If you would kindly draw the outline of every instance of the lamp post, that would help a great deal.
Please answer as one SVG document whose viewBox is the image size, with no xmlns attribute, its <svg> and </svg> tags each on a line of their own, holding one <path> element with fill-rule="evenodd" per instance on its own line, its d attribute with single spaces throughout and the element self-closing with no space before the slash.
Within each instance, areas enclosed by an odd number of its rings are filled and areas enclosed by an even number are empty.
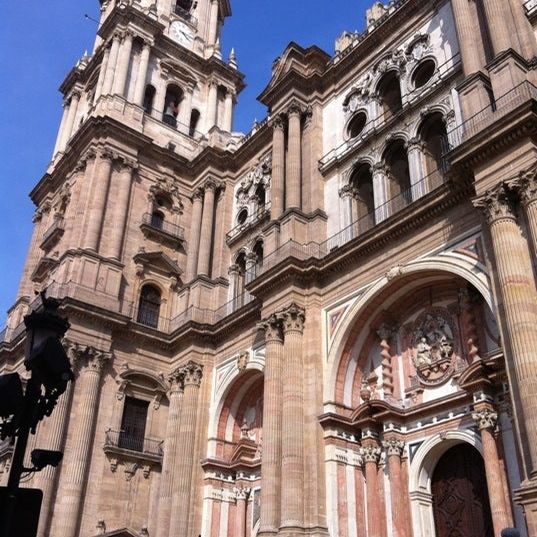
<svg viewBox="0 0 537 537">
<path fill-rule="evenodd" d="M 35 450 L 32 454 L 33 469 L 24 468 L 24 459 L 30 433 L 35 434 L 38 423 L 46 416 L 50 416 L 59 398 L 64 392 L 68 383 L 74 379 L 69 360 L 61 343 L 61 339 L 70 326 L 66 319 L 59 316 L 58 309 L 60 304 L 57 300 L 48 299 L 41 293 L 42 306 L 25 317 L 26 333 L 25 368 L 32 373 L 23 396 L 21 382 L 17 374 L 0 376 L 0 387 L 4 384 L 15 397 L 10 401 L 0 397 L 0 416 L 5 420 L 0 423 L 0 439 L 10 437 L 13 444 L 17 438 L 7 486 L 3 520 L 1 522 L 1 537 L 14 537 L 14 518 L 22 473 L 39 471 L 46 465 L 57 465 L 61 459 L 61 453 L 42 450 Z"/>
</svg>

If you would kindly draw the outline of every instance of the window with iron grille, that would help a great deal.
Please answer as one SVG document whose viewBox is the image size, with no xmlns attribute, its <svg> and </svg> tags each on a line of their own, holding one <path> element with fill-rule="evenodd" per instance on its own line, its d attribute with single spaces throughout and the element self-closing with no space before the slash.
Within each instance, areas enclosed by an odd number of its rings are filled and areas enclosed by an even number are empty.
<svg viewBox="0 0 537 537">
<path fill-rule="evenodd" d="M 133 451 L 144 452 L 144 442 L 149 402 L 130 397 L 126 397 L 125 401 L 118 447 Z"/>
<path fill-rule="evenodd" d="M 160 291 L 156 288 L 150 285 L 146 285 L 142 289 L 140 296 L 139 306 L 137 318 L 138 323 L 154 328 L 158 328 L 159 312 L 160 314 L 161 296 Z"/>
</svg>

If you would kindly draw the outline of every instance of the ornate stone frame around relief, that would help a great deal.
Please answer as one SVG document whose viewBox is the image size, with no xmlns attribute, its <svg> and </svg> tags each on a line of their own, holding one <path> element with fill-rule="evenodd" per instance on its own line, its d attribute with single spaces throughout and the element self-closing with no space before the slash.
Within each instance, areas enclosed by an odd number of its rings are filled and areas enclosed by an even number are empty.
<svg viewBox="0 0 537 537">
<path fill-rule="evenodd" d="M 417 378 L 420 384 L 427 387 L 435 387 L 444 384 L 451 378 L 455 370 L 455 352 L 456 330 L 450 313 L 446 308 L 436 307 L 421 314 L 414 322 L 411 331 L 412 351 L 411 358 L 417 373 Z"/>
<path fill-rule="evenodd" d="M 263 184 L 266 190 L 270 189 L 272 174 L 272 156 L 268 155 L 260 161 L 258 165 L 246 175 L 246 176 L 241 182 L 236 194 L 238 213 L 241 208 L 250 206 L 251 202 L 255 200 L 255 193 L 259 184 Z"/>
</svg>

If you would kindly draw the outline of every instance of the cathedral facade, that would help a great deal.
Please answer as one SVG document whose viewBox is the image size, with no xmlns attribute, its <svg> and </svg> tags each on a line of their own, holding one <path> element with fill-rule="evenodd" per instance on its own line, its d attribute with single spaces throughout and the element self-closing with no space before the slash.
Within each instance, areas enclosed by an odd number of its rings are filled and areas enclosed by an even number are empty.
<svg viewBox="0 0 537 537">
<path fill-rule="evenodd" d="M 498 537 L 504 528 L 517 528 L 523 537 L 537 537 L 537 42 L 537 2 L 519 0 L 396 0 L 371 6 L 363 33 L 346 32 L 337 39 L 335 55 L 291 43 L 273 64 L 271 81 L 258 98 L 267 108 L 267 118 L 245 135 L 233 131 L 234 107 L 245 82 L 234 54 L 223 60 L 220 45 L 222 25 L 231 12 L 230 0 L 101 0 L 101 16 L 93 53 L 83 56 L 63 82 L 64 111 L 52 160 L 30 195 L 35 205 L 34 230 L 17 298 L 0 339 L 0 372 L 23 371 L 26 313 L 37 306 L 36 291 L 58 299 L 71 325 L 64 342 L 77 378 L 30 441 L 31 447 L 64 451 L 62 466 L 40 472 L 24 484 L 44 490 L 38 537 L 298 537 Z M 0 443 L 0 483 L 7 480 L 13 447 Z"/>
</svg>

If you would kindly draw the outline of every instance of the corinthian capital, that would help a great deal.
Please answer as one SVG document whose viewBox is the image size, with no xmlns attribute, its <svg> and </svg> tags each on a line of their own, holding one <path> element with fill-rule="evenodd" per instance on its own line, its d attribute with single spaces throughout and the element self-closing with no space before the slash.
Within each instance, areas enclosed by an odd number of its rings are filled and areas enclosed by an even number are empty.
<svg viewBox="0 0 537 537">
<path fill-rule="evenodd" d="M 69 358 L 73 367 L 81 372 L 86 371 L 91 371 L 101 373 L 106 363 L 111 360 L 112 354 L 87 345 L 83 345 L 65 340 L 64 345 Z"/>
<path fill-rule="evenodd" d="M 498 416 L 496 412 L 489 408 L 486 408 L 472 413 L 472 417 L 478 427 L 480 431 L 486 429 L 493 429 L 496 427 Z"/>
<path fill-rule="evenodd" d="M 271 120 L 271 125 L 274 130 L 284 130 L 285 126 L 285 120 L 282 114 L 276 114 Z"/>
<path fill-rule="evenodd" d="M 266 343 L 275 342 L 282 343 L 283 339 L 282 334 L 282 324 L 280 319 L 274 314 L 258 324 L 258 329 L 265 332 L 265 339 Z"/>
<path fill-rule="evenodd" d="M 475 207 L 481 211 L 489 224 L 502 219 L 515 219 L 511 198 L 504 184 L 502 184 L 488 191 L 483 195 L 473 199 L 472 202 Z"/>
<path fill-rule="evenodd" d="M 382 451 L 379 446 L 369 445 L 360 447 L 360 455 L 365 463 L 373 463 L 376 465 L 379 463 Z"/>
<path fill-rule="evenodd" d="M 179 393 L 184 391 L 184 375 L 182 369 L 178 369 L 169 375 L 168 380 L 170 387 L 171 393 Z"/>
<path fill-rule="evenodd" d="M 537 200 L 537 169 L 534 168 L 522 173 L 510 186 L 519 194 L 521 203 L 526 206 Z"/>
<path fill-rule="evenodd" d="M 289 307 L 282 311 L 278 315 L 281 320 L 282 320 L 284 333 L 293 332 L 298 332 L 303 333 L 304 326 L 305 320 L 305 310 L 301 307 L 293 303 Z"/>
<path fill-rule="evenodd" d="M 405 445 L 403 441 L 395 439 L 389 439 L 382 442 L 383 447 L 388 457 L 393 456 L 402 457 L 404 451 Z"/>
<path fill-rule="evenodd" d="M 234 490 L 236 497 L 236 499 L 240 501 L 240 500 L 245 501 L 247 500 L 251 491 L 251 488 L 246 487 L 242 488 L 243 487 L 238 487 L 234 489 Z"/>
<path fill-rule="evenodd" d="M 183 375 L 184 386 L 191 385 L 199 387 L 203 376 L 203 366 L 193 361 L 189 361 L 186 365 L 180 368 L 179 373 Z"/>
</svg>

